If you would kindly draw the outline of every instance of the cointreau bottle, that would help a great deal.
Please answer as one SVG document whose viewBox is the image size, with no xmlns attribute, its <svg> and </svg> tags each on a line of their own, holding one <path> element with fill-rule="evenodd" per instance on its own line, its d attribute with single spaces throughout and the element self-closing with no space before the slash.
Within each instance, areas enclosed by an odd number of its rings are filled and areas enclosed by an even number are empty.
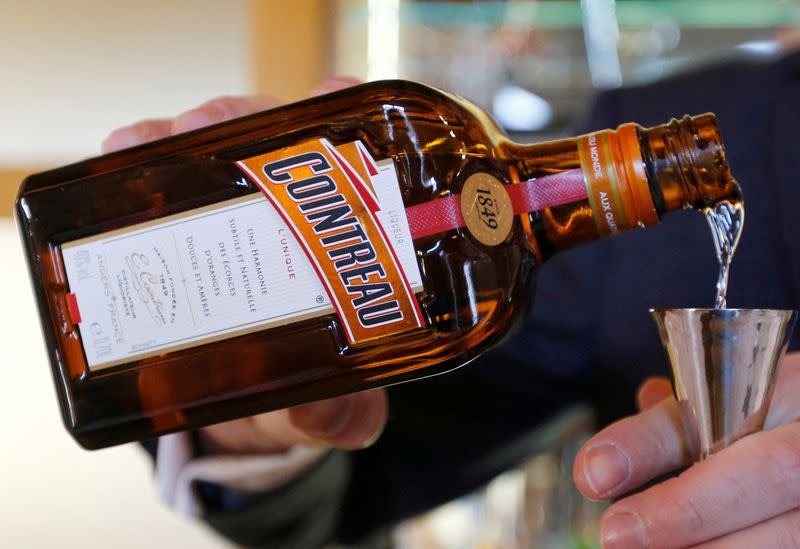
<svg viewBox="0 0 800 549">
<path fill-rule="evenodd" d="M 98 448 L 447 371 L 474 359 L 500 338 L 527 304 L 536 266 L 560 250 L 607 235 L 657 223 L 663 213 L 684 207 L 705 207 L 736 194 L 713 115 L 689 117 L 647 130 L 633 124 L 572 139 L 532 145 L 513 144 L 483 111 L 461 98 L 414 82 L 388 81 L 368 84 L 34 175 L 22 183 L 16 208 L 64 422 L 74 437 L 86 448 Z"/>
</svg>

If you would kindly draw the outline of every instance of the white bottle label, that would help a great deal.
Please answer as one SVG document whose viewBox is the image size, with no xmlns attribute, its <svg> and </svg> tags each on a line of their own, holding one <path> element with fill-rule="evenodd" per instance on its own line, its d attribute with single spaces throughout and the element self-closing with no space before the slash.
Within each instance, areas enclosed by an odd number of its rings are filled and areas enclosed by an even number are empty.
<svg viewBox="0 0 800 549">
<path fill-rule="evenodd" d="M 288 226 L 264 195 L 252 195 L 62 245 L 62 255 L 89 370 L 96 370 L 138 359 L 335 312 L 328 294 L 312 264 Z M 377 217 L 409 285 L 416 292 L 423 287 L 393 162 L 376 163 L 377 171 L 368 178 L 379 204 Z"/>
</svg>

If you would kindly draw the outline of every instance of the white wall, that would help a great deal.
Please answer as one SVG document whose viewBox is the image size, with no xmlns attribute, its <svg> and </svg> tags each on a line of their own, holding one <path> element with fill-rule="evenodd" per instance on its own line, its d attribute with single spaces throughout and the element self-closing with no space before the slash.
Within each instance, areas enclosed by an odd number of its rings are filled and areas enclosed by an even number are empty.
<svg viewBox="0 0 800 549">
<path fill-rule="evenodd" d="M 170 116 L 216 95 L 244 93 L 250 88 L 249 27 L 246 21 L 248 0 L 138 0 L 134 2 L 119 0 L 0 0 L 0 167 L 55 165 L 98 153 L 99 142 L 115 127 L 146 117 Z"/>
<path fill-rule="evenodd" d="M 152 483 L 152 465 L 144 452 L 134 444 L 92 452 L 81 449 L 61 426 L 56 399 L 16 230 L 9 218 L 0 218 L 0 248 L 3 254 L 3 267 L 0 271 L 0 300 L 4 312 L 0 316 L 0 465 L 0 547 L 7 549 L 49 548 L 116 549 L 173 549 L 189 547 L 196 549 L 229 547 L 226 543 L 195 522 L 176 516 L 158 501 Z"/>
<path fill-rule="evenodd" d="M 212 0 L 0 0 L 0 168 L 55 165 L 98 153 L 100 140 L 113 128 L 146 117 L 169 116 L 215 95 L 245 93 L 250 90 L 247 0 L 219 2 Z M 0 373 L 0 547 L 14 549 L 43 547 L 82 548 L 219 548 L 229 546 L 196 523 L 175 516 L 158 502 L 152 486 L 151 464 L 142 451 L 133 445 L 95 452 L 82 451 L 62 429 L 33 301 L 15 229 L 7 218 L 0 221 L 0 249 L 3 261 L 0 277 Z"/>
</svg>

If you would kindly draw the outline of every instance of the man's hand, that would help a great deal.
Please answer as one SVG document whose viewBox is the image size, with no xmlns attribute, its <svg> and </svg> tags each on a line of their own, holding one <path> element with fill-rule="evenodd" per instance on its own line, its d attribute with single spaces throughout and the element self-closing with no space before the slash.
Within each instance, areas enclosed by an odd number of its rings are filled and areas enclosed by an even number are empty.
<svg viewBox="0 0 800 549">
<path fill-rule="evenodd" d="M 201 430 L 201 438 L 208 452 L 243 453 L 282 452 L 295 444 L 326 444 L 345 449 L 356 449 L 368 446 L 378 438 L 387 420 L 387 401 L 385 391 L 375 390 L 345 396 L 211 426 Z M 244 97 L 221 97 L 209 101 L 172 119 L 156 119 L 144 121 L 113 131 L 102 144 L 103 152 L 111 152 L 278 106 L 279 102 L 273 98 L 261 96 Z M 325 82 L 312 91 L 312 95 L 318 95 L 356 84 L 354 79 L 334 79 Z"/>
<path fill-rule="evenodd" d="M 800 397 L 800 352 L 787 355 L 782 364 L 765 431 L 744 438 L 710 458 L 691 467 L 681 475 L 614 503 L 605 513 L 599 525 L 604 548 L 678 548 L 698 546 L 704 548 L 735 548 L 800 547 Z M 577 455 L 574 470 L 575 482 L 582 493 L 591 499 L 608 500 L 622 496 L 654 478 L 691 463 L 682 429 L 677 405 L 667 380 L 660 378 L 646 381 L 639 391 L 638 402 L 642 412 L 613 424 L 589 440 Z"/>
</svg>

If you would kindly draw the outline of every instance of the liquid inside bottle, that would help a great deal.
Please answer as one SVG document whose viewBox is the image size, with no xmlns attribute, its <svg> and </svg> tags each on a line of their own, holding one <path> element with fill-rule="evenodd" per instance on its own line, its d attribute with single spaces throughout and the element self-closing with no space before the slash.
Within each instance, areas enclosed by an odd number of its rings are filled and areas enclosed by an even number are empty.
<svg viewBox="0 0 800 549">
<path fill-rule="evenodd" d="M 560 250 L 629 229 L 655 224 L 665 212 L 686 207 L 707 208 L 736 193 L 713 116 L 690 117 L 648 130 L 631 124 L 578 138 L 531 145 L 513 144 L 483 111 L 461 98 L 412 82 L 392 81 L 372 83 L 31 176 L 21 186 L 16 209 L 65 426 L 84 447 L 97 448 L 168 433 L 347 393 L 442 373 L 471 361 L 498 341 L 527 308 L 537 265 Z"/>
</svg>

